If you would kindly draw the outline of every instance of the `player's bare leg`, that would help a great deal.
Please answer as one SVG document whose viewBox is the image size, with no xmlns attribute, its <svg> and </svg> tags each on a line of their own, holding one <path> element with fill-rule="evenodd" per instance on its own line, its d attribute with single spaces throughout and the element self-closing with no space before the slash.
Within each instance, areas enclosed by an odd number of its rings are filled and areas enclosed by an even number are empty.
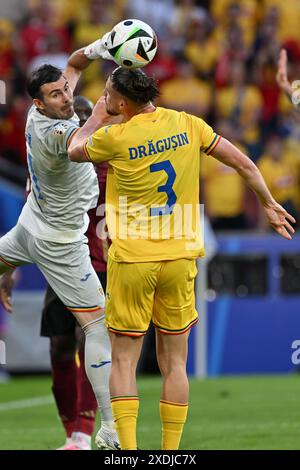
<svg viewBox="0 0 300 470">
<path fill-rule="evenodd" d="M 0 301 L 3 305 L 6 311 L 10 313 L 12 313 L 12 306 L 11 295 L 12 289 L 14 285 L 14 276 L 13 278 L 14 269 L 13 269 L 6 264 L 0 261 Z"/>
<path fill-rule="evenodd" d="M 98 403 L 101 416 L 101 428 L 97 436 L 101 433 L 98 447 L 105 449 L 118 449 L 117 435 L 114 428 L 114 424 L 110 402 L 109 383 L 109 379 L 111 367 L 111 348 L 108 333 L 104 321 L 104 310 L 99 308 L 96 312 L 88 312 L 76 313 L 76 317 L 82 328 L 85 334 L 85 367 L 87 376 L 91 384 Z"/>
<path fill-rule="evenodd" d="M 13 273 L 15 268 L 14 268 L 8 264 L 4 263 L 0 258 L 0 276 L 4 275 L 5 274 L 7 276 L 12 276 Z"/>
<path fill-rule="evenodd" d="M 137 420 L 139 403 L 136 382 L 136 371 L 137 365 L 140 355 L 144 337 L 142 336 L 136 337 L 132 337 L 110 333 L 112 348 L 112 367 L 110 379 L 110 383 L 111 403 L 117 431 L 122 450 L 137 450 L 136 424 Z"/>
<path fill-rule="evenodd" d="M 167 450 L 175 450 L 179 448 L 180 441 L 188 409 L 189 385 L 186 371 L 186 367 L 188 347 L 188 340 L 189 332 L 179 335 L 168 335 L 156 331 L 156 344 L 158 364 L 162 375 L 163 381 L 160 405 L 160 412 L 162 424 L 162 449 Z"/>
</svg>

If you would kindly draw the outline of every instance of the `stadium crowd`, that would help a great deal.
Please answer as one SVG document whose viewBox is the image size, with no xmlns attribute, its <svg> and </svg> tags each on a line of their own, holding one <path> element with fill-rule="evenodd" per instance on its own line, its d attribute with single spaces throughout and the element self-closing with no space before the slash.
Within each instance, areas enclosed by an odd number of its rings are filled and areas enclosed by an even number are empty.
<svg viewBox="0 0 300 470">
<path fill-rule="evenodd" d="M 183 110 L 204 118 L 222 135 L 240 146 L 259 166 L 275 198 L 291 213 L 297 217 L 300 212 L 300 154 L 299 125 L 300 117 L 276 85 L 276 71 L 279 52 L 283 46 L 287 51 L 290 67 L 289 74 L 292 81 L 300 77 L 300 0 L 206 0 L 152 0 L 150 9 L 148 0 L 31 0 L 10 2 L 5 0 L 1 2 L 0 21 L 0 78 L 6 85 L 6 104 L 0 105 L 0 153 L 2 163 L 8 161 L 26 167 L 24 125 L 30 101 L 25 91 L 26 75 L 45 62 L 63 68 L 71 51 L 96 40 L 122 19 L 130 17 L 144 20 L 152 26 L 159 38 L 159 48 L 156 57 L 146 69 L 147 73 L 155 75 L 159 82 L 161 93 L 158 103 L 163 106 Z M 213 227 L 219 229 L 263 228 L 263 219 L 259 214 L 255 200 L 244 187 L 238 175 L 231 169 L 204 155 L 202 161 L 203 196 Z M 84 74 L 77 92 L 95 102 L 101 94 L 107 74 L 114 65 L 108 61 L 95 61 Z"/>
</svg>

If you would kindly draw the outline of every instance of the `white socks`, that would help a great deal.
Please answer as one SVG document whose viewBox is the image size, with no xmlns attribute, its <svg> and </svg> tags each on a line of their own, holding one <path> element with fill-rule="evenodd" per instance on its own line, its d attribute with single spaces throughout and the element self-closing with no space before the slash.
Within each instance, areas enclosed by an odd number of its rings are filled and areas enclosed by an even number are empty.
<svg viewBox="0 0 300 470">
<path fill-rule="evenodd" d="M 110 402 L 109 381 L 111 366 L 111 346 L 107 330 L 104 323 L 104 318 L 90 322 L 83 329 L 85 336 L 85 368 L 87 376 L 92 386 L 95 396 L 97 400 L 101 416 L 101 423 L 110 426 L 113 419 Z"/>
</svg>

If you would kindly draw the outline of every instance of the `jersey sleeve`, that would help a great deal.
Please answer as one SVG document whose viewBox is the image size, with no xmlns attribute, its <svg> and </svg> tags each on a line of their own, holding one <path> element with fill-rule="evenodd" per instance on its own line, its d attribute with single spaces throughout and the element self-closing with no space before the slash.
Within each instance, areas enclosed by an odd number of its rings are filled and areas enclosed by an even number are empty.
<svg viewBox="0 0 300 470">
<path fill-rule="evenodd" d="M 48 132 L 46 137 L 47 141 L 48 147 L 54 154 L 58 155 L 67 154 L 67 150 L 70 142 L 72 138 L 79 128 L 75 124 L 71 122 L 65 121 L 60 121 L 55 124 Z"/>
<path fill-rule="evenodd" d="M 90 137 L 86 141 L 84 145 L 84 151 L 86 159 L 94 163 L 98 163 L 110 160 L 113 156 L 113 130 L 112 126 L 107 126 L 101 128 L 97 131 Z"/>
<path fill-rule="evenodd" d="M 205 121 L 201 120 L 200 127 L 200 135 L 201 149 L 206 155 L 210 155 L 214 149 L 215 149 L 219 142 L 221 138 L 221 136 L 214 132 L 214 131 L 211 126 L 208 125 Z"/>
</svg>

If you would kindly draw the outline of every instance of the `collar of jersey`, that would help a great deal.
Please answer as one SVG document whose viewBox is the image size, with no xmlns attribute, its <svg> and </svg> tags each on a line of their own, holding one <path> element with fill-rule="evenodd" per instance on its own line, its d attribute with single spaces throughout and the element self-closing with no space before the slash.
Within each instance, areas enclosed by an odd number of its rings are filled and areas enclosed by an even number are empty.
<svg viewBox="0 0 300 470">
<path fill-rule="evenodd" d="M 156 108 L 153 112 L 149 113 L 140 113 L 133 116 L 130 120 L 130 121 L 139 119 L 142 120 L 148 119 L 152 119 L 158 111 L 159 109 L 157 106 Z"/>
</svg>

